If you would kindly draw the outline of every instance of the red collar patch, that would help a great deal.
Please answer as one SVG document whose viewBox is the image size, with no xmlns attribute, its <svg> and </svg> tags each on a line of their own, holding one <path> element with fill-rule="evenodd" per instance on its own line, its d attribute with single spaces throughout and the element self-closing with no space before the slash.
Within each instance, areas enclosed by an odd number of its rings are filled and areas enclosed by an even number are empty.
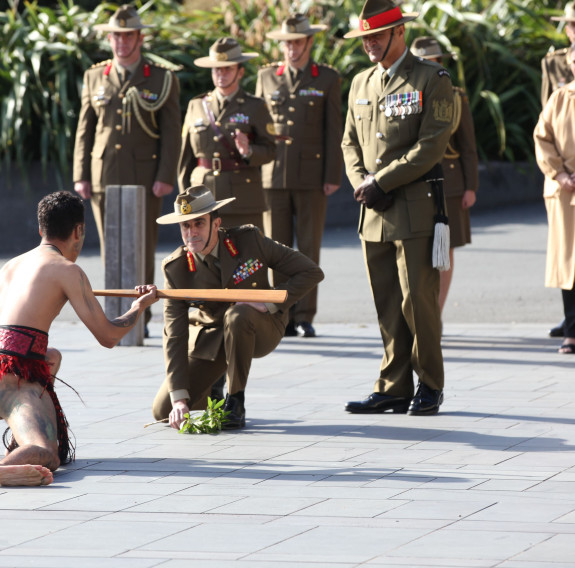
<svg viewBox="0 0 575 568">
<path fill-rule="evenodd" d="M 193 255 L 189 250 L 187 253 L 187 258 L 189 270 L 190 272 L 194 272 L 196 271 L 196 267 Z"/>
<path fill-rule="evenodd" d="M 316 63 L 312 63 L 311 70 L 312 77 L 318 77 L 319 73 L 319 69 Z"/>
<path fill-rule="evenodd" d="M 112 63 L 110 62 L 105 68 L 103 74 L 104 72 L 104 76 L 108 76 L 112 68 Z"/>
<path fill-rule="evenodd" d="M 284 64 L 280 65 L 277 70 L 276 73 L 277 76 L 282 76 L 285 70 L 286 64 L 285 66 L 285 62 Z"/>
<path fill-rule="evenodd" d="M 146 63 L 143 69 L 144 77 L 148 78 L 150 75 L 150 68 L 149 64 Z"/>
<path fill-rule="evenodd" d="M 230 254 L 233 258 L 239 254 L 237 249 L 229 237 L 224 238 L 224 243 Z"/>
</svg>

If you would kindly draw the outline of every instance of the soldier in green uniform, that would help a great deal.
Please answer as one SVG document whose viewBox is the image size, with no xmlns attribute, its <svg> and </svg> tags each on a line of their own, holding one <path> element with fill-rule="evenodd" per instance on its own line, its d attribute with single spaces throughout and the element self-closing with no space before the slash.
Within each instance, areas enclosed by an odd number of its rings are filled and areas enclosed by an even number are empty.
<svg viewBox="0 0 575 568">
<path fill-rule="evenodd" d="M 405 23 L 416 18 L 416 13 L 404 13 L 392 0 L 367 0 L 359 17 L 359 29 L 347 33 L 344 37 L 361 37 L 364 49 L 374 66 L 360 73 L 353 79 L 349 96 L 349 106 L 342 145 L 347 174 L 353 187 L 355 199 L 361 204 L 359 231 L 385 351 L 373 393 L 364 400 L 346 403 L 346 411 L 357 413 L 376 413 L 390 411 L 414 414 L 436 414 L 443 399 L 444 371 L 441 344 L 441 328 L 438 298 L 439 288 L 439 273 L 432 265 L 434 217 L 438 208 L 430 184 L 425 181 L 442 158 L 450 136 L 453 117 L 453 91 L 449 74 L 440 65 L 417 58 L 408 51 L 405 41 Z M 419 376 L 419 384 L 414 397 L 413 371 Z"/>
<path fill-rule="evenodd" d="M 136 9 L 129 5 L 123 5 L 114 14 L 108 23 L 95 26 L 97 30 L 106 32 L 113 52 L 113 60 L 104 61 L 85 71 L 82 94 L 82 104 L 77 128 L 74 152 L 73 171 L 74 189 L 84 200 L 90 198 L 99 235 L 102 255 L 105 251 L 104 231 L 106 185 L 143 185 L 146 189 L 146 204 L 145 281 L 152 283 L 154 279 L 154 257 L 158 234 L 156 219 L 161 213 L 162 197 L 172 192 L 176 177 L 177 156 L 179 152 L 181 123 L 178 80 L 172 72 L 153 63 L 141 55 L 143 36 L 141 30 L 150 26 L 143 25 Z M 147 311 L 146 322 L 151 317 Z"/>
<path fill-rule="evenodd" d="M 326 213 L 327 197 L 337 191 L 341 182 L 343 161 L 340 147 L 342 128 L 340 75 L 333 68 L 317 63 L 310 58 L 314 34 L 328 27 L 324 25 L 310 25 L 308 18 L 298 13 L 284 20 L 280 29 L 267 33 L 268 38 L 283 42 L 284 61 L 267 66 L 259 71 L 256 86 L 256 95 L 264 97 L 273 119 L 278 137 L 275 160 L 263 166 L 263 181 L 269 208 L 264 214 L 264 227 L 266 235 L 289 246 L 293 246 L 295 238 L 299 250 L 318 264 Z M 317 311 L 317 288 L 315 288 L 294 306 L 286 334 L 314 337 L 313 319 Z M 281 275 L 274 275 L 274 281 L 281 282 Z"/>
<path fill-rule="evenodd" d="M 439 298 L 440 310 L 443 311 L 452 279 L 454 266 L 454 254 L 453 249 L 471 243 L 471 233 L 469 209 L 475 204 L 479 181 L 479 167 L 474 126 L 468 99 L 464 90 L 459 87 L 453 86 L 454 102 L 454 118 L 451 130 L 452 133 L 442 161 L 442 168 L 444 176 L 444 185 L 450 233 L 450 269 L 440 272 L 440 293 Z M 432 37 L 423 36 L 416 39 L 411 46 L 411 52 L 418 57 L 441 64 L 444 58 L 454 57 L 454 53 L 443 53 L 440 44 Z"/>
<path fill-rule="evenodd" d="M 544 107 L 552 92 L 559 88 L 564 86 L 573 80 L 573 74 L 567 58 L 568 54 L 569 48 L 555 49 L 552 47 L 547 55 L 543 58 L 541 63 L 542 71 L 542 78 L 541 95 L 542 107 Z M 551 21 L 563 22 L 566 24 L 564 29 L 571 45 L 575 42 L 575 2 L 569 2 L 565 5 L 564 16 L 556 17 L 551 17 Z M 563 321 L 549 330 L 549 337 L 563 337 L 565 321 Z"/>
<path fill-rule="evenodd" d="M 162 264 L 166 288 L 250 288 L 269 289 L 268 268 L 285 275 L 286 280 L 276 288 L 288 290 L 288 298 L 284 304 L 203 302 L 198 304 L 183 300 L 164 300 L 164 350 L 166 377 L 153 402 L 153 414 L 156 420 L 168 418 L 172 427 L 179 428 L 189 408 L 196 409 L 209 393 L 213 384 L 226 372 L 228 392 L 224 409 L 230 412 L 227 430 L 245 427 L 244 394 L 252 359 L 262 357 L 273 351 L 283 337 L 290 307 L 323 278 L 322 270 L 304 255 L 264 236 L 258 228 L 251 225 L 223 229 L 219 209 L 233 202 L 235 197 L 217 201 L 205 186 L 190 187 L 176 198 L 175 212 L 158 218 L 160 224 L 179 224 L 183 242 Z"/>
<path fill-rule="evenodd" d="M 275 153 L 275 140 L 273 123 L 263 100 L 248 93 L 239 85 L 245 71 L 243 63 L 258 56 L 258 53 L 243 53 L 237 41 L 232 38 L 220 38 L 210 47 L 209 56 L 194 60 L 195 65 L 202 68 L 211 68 L 214 90 L 194 98 L 189 102 L 182 133 L 182 144 L 178 168 L 179 187 L 182 193 L 188 186 L 204 184 L 214 193 L 217 199 L 235 198 L 234 203 L 222 217 L 222 226 L 229 227 L 250 223 L 262 228 L 262 213 L 266 207 L 262 186 L 261 165 L 272 160 Z"/>
</svg>

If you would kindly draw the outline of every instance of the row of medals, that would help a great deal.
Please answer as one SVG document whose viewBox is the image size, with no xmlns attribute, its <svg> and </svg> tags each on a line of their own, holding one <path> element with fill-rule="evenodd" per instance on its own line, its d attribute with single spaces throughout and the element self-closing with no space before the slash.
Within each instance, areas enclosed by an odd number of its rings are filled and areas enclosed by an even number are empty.
<svg viewBox="0 0 575 568">
<path fill-rule="evenodd" d="M 379 109 L 385 112 L 385 117 L 391 117 L 400 116 L 404 119 L 406 115 L 418 114 L 422 112 L 422 91 L 414 91 L 405 93 L 391 94 L 386 95 L 385 105 L 380 103 Z"/>
</svg>

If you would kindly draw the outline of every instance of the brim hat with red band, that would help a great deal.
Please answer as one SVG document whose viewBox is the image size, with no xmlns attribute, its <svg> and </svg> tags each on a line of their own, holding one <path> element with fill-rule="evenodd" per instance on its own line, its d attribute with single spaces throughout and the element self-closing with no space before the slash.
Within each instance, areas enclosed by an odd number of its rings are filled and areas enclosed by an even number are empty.
<svg viewBox="0 0 575 568">
<path fill-rule="evenodd" d="M 209 56 L 199 58 L 194 60 L 194 64 L 199 67 L 206 68 L 212 68 L 227 67 L 239 64 L 255 58 L 260 54 L 253 52 L 243 53 L 240 45 L 235 39 L 228 37 L 218 39 L 210 48 Z"/>
<path fill-rule="evenodd" d="M 553 17 L 549 18 L 553 21 L 575 22 L 575 2 L 568 2 L 565 7 L 564 12 L 564 16 Z"/>
<path fill-rule="evenodd" d="M 94 26 L 94 29 L 98 31 L 111 32 L 127 32 L 139 30 L 146 28 L 151 28 L 155 26 L 142 24 L 140 16 L 135 7 L 128 4 L 126 4 L 119 7 L 110 19 L 108 24 L 99 24 Z"/>
<path fill-rule="evenodd" d="M 283 21 L 280 29 L 274 30 L 266 34 L 266 38 L 281 41 L 287 41 L 307 38 L 319 32 L 324 31 L 329 27 L 324 24 L 310 25 L 308 18 L 302 14 L 296 13 Z"/>
<path fill-rule="evenodd" d="M 203 185 L 199 185 L 187 188 L 185 192 L 178 195 L 174 204 L 174 213 L 170 213 L 162 216 L 155 221 L 159 224 L 174 224 L 179 223 L 205 215 L 226 205 L 236 199 L 235 197 L 222 200 L 216 201 L 211 191 Z"/>
<path fill-rule="evenodd" d="M 365 36 L 377 33 L 404 24 L 417 18 L 420 13 L 403 13 L 398 5 L 391 0 L 366 0 L 359 18 L 359 29 L 350 31 L 344 35 L 346 39 Z"/>
</svg>

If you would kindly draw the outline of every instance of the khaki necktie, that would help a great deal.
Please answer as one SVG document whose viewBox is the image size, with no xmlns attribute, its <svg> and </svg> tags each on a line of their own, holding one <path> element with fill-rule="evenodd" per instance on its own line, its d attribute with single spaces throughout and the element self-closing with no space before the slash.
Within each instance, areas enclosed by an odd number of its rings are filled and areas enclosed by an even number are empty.
<svg viewBox="0 0 575 568">
<path fill-rule="evenodd" d="M 209 254 L 205 256 L 205 262 L 208 267 L 212 273 L 216 274 L 219 278 L 220 274 L 220 270 L 218 266 L 218 261 L 213 255 Z"/>
</svg>

